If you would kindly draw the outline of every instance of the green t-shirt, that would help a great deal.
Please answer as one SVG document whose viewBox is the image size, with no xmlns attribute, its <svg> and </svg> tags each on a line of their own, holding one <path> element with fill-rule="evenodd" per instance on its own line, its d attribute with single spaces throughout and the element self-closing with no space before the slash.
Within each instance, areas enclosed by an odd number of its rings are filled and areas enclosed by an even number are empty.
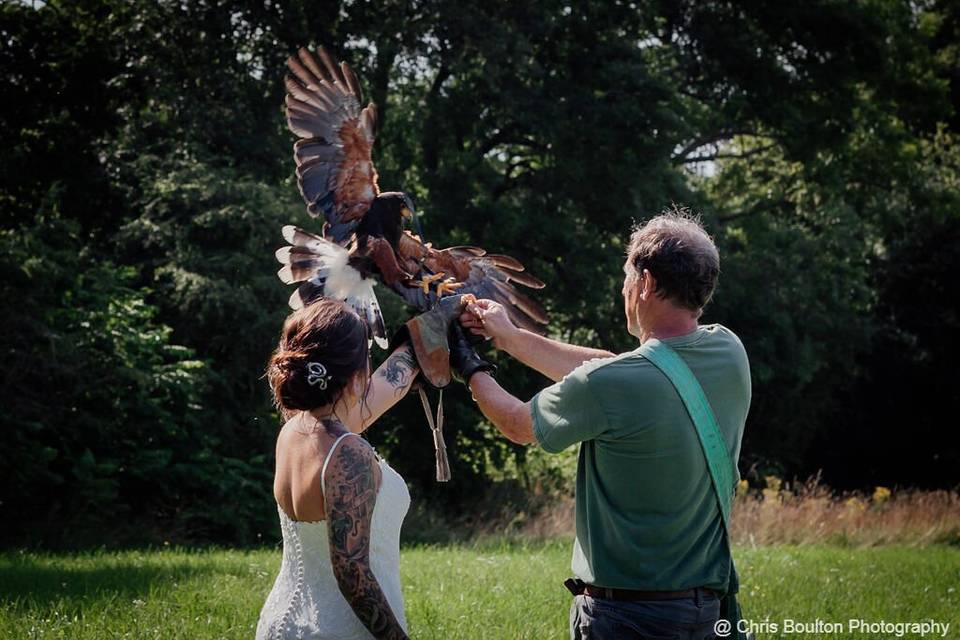
<svg viewBox="0 0 960 640">
<path fill-rule="evenodd" d="M 576 483 L 576 535 L 572 563 L 573 574 L 588 583 L 604 587 L 649 590 L 679 590 L 701 586 L 725 591 L 730 563 L 720 514 L 702 449 L 690 417 L 670 381 L 636 350 L 613 357 L 587 361 L 557 383 L 541 391 L 531 401 L 534 436 L 545 451 L 555 453 L 581 442 Z M 727 443 L 732 460 L 737 461 L 751 394 L 749 365 L 743 345 L 733 332 L 719 324 L 699 326 L 693 333 L 663 340 L 682 357 L 702 385 Z"/>
</svg>

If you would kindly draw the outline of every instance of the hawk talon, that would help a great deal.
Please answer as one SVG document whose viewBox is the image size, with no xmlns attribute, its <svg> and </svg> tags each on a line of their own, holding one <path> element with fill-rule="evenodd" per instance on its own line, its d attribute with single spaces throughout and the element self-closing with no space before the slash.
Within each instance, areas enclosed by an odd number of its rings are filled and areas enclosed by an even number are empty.
<svg viewBox="0 0 960 640">
<path fill-rule="evenodd" d="M 429 295 L 429 285 L 444 277 L 443 271 L 435 274 L 423 277 L 418 281 L 411 282 L 416 287 L 422 288 L 424 294 Z"/>
<path fill-rule="evenodd" d="M 438 297 L 442 297 L 445 294 L 452 294 L 456 292 L 456 290 L 464 286 L 464 283 L 456 282 L 454 278 L 448 278 L 437 285 L 437 293 Z"/>
</svg>

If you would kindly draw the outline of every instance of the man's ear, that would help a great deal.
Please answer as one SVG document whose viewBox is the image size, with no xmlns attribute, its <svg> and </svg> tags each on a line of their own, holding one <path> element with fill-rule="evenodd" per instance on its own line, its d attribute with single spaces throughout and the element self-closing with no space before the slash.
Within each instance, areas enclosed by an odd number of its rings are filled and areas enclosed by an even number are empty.
<svg viewBox="0 0 960 640">
<path fill-rule="evenodd" d="M 639 296 L 641 300 L 646 301 L 653 293 L 656 289 L 656 283 L 654 278 L 648 269 L 643 269 L 639 277 L 640 279 L 638 283 Z"/>
</svg>

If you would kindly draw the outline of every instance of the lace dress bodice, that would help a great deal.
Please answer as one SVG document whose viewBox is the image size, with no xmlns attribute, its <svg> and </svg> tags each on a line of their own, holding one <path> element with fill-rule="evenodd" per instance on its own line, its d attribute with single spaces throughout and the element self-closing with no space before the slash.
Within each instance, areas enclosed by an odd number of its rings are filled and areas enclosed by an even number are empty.
<svg viewBox="0 0 960 640">
<path fill-rule="evenodd" d="M 278 505 L 283 541 L 283 555 L 280 571 L 261 612 L 256 635 L 256 640 L 278 640 L 292 638 L 316 640 L 331 638 L 343 640 L 368 640 L 373 637 L 358 619 L 340 591 L 332 568 L 326 522 L 293 521 Z M 381 483 L 372 515 L 370 547 L 371 568 L 395 616 L 403 628 L 407 629 L 399 572 L 399 539 L 401 524 L 411 501 L 404 479 L 381 458 Z M 327 456 L 328 461 L 341 440 L 355 434 L 343 434 L 337 439 Z M 326 468 L 326 461 L 321 474 L 321 486 Z"/>
</svg>

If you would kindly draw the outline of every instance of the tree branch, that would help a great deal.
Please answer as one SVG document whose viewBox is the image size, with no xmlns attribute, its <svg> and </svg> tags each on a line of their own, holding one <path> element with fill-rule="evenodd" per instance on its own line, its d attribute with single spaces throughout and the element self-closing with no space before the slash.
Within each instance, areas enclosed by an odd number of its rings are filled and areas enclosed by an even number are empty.
<svg viewBox="0 0 960 640">
<path fill-rule="evenodd" d="M 683 163 L 690 154 L 701 147 L 730 139 L 736 136 L 748 136 L 776 141 L 774 137 L 761 134 L 755 131 L 735 129 L 736 130 L 723 130 L 697 138 L 688 143 L 680 152 L 670 159 L 675 163 Z"/>
<path fill-rule="evenodd" d="M 757 154 L 775 147 L 777 143 L 776 142 L 754 148 L 739 154 L 727 153 L 717 153 L 708 155 L 689 157 L 684 159 L 674 160 L 674 164 L 691 164 L 701 162 L 712 161 L 722 159 L 743 159 Z"/>
</svg>

